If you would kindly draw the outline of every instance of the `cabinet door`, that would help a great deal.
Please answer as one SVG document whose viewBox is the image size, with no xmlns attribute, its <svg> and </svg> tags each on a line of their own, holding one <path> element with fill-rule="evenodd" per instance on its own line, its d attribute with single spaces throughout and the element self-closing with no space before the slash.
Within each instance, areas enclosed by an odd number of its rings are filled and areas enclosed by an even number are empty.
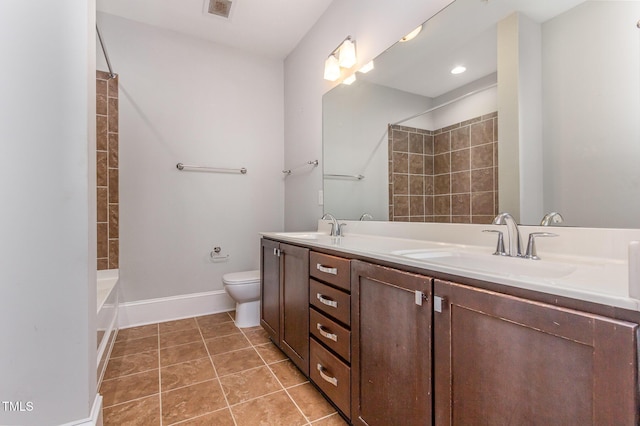
<svg viewBox="0 0 640 426">
<path fill-rule="evenodd" d="M 351 399 L 352 423 L 372 426 L 383 425 L 430 425 L 432 420 L 431 362 L 431 327 L 432 309 L 431 294 L 432 278 L 413 274 L 353 260 L 351 285 L 352 297 L 352 394 Z"/>
<path fill-rule="evenodd" d="M 261 239 L 261 324 L 276 344 L 279 344 L 280 334 L 280 268 L 279 243 L 266 239 Z"/>
<path fill-rule="evenodd" d="M 281 348 L 305 374 L 309 375 L 309 249 L 280 243 L 282 263 L 281 272 L 281 311 L 280 324 Z"/>
<path fill-rule="evenodd" d="M 436 425 L 464 424 L 562 425 L 636 425 L 638 421 L 637 406 L 637 378 L 636 339 L 638 325 L 461 285 L 435 280 L 434 297 L 443 297 L 442 312 L 434 312 L 435 420 Z"/>
</svg>

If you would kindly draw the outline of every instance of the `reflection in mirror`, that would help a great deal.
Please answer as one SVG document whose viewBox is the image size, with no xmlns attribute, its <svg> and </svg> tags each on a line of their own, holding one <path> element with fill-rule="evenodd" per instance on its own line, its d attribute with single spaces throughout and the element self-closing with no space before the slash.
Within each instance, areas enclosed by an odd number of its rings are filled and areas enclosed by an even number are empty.
<svg viewBox="0 0 640 426">
<path fill-rule="evenodd" d="M 640 107 L 640 30 L 635 26 L 640 16 L 640 1 L 521 0 L 457 0 L 423 25 L 423 30 L 413 41 L 398 43 L 374 60 L 375 68 L 367 74 L 360 74 L 352 86 L 338 85 L 323 97 L 324 208 L 341 218 L 357 220 L 365 211 L 378 220 L 486 223 L 499 211 L 510 211 L 524 224 L 538 224 L 546 212 L 559 211 L 565 219 L 563 225 L 598 227 L 640 227 L 640 197 L 636 196 L 640 182 L 640 121 L 636 118 Z M 454 75 L 449 71 L 460 64 L 467 68 L 465 73 Z"/>
</svg>

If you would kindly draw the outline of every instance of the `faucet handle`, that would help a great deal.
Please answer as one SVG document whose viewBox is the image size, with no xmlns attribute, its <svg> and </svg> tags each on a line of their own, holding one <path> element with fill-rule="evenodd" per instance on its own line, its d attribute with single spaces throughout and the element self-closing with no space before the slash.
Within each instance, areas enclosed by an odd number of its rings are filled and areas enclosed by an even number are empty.
<svg viewBox="0 0 640 426">
<path fill-rule="evenodd" d="M 497 233 L 498 235 L 498 239 L 497 243 L 496 250 L 493 254 L 494 255 L 507 256 L 507 254 L 505 250 L 504 243 L 503 232 L 496 230 L 495 230 L 486 229 L 481 232 Z"/>
<path fill-rule="evenodd" d="M 338 223 L 337 225 L 337 229 L 335 233 L 336 236 L 343 236 L 343 227 L 347 226 L 347 223 Z"/>
<path fill-rule="evenodd" d="M 558 234 L 546 232 L 533 232 L 529 234 L 529 237 L 526 252 L 523 258 L 535 260 L 541 260 L 537 255 L 535 243 L 535 238 L 540 237 L 554 237 L 558 236 Z"/>
</svg>

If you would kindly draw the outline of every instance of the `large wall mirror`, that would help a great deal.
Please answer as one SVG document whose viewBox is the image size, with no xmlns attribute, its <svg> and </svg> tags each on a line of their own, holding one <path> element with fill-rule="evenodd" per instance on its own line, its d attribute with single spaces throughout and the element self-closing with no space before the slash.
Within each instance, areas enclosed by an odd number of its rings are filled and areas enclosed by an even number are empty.
<svg viewBox="0 0 640 426">
<path fill-rule="evenodd" d="M 488 223 L 497 211 L 510 211 L 522 224 L 538 224 L 546 212 L 559 211 L 566 226 L 625 228 L 640 228 L 640 1 L 522 0 L 456 0 L 422 25 L 422 30 L 412 41 L 398 42 L 374 60 L 374 69 L 366 73 L 357 72 L 354 84 L 337 86 L 323 96 L 324 211 L 343 219 L 357 220 L 366 212 L 376 220 L 478 223 Z M 451 74 L 455 66 L 467 67 L 464 73 Z"/>
</svg>

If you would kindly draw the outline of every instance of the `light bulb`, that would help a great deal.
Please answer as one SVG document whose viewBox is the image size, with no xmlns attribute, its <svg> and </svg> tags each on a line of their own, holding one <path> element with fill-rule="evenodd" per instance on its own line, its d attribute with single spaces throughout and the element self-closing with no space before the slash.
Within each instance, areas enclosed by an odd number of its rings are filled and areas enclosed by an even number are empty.
<svg viewBox="0 0 640 426">
<path fill-rule="evenodd" d="M 342 44 L 339 49 L 339 63 L 340 67 L 347 68 L 351 68 L 357 62 L 354 42 L 350 39 L 346 39 Z"/>
<path fill-rule="evenodd" d="M 338 59 L 332 54 L 327 58 L 325 62 L 324 73 L 324 79 L 331 81 L 337 80 L 340 76 L 340 69 Z"/>
</svg>

